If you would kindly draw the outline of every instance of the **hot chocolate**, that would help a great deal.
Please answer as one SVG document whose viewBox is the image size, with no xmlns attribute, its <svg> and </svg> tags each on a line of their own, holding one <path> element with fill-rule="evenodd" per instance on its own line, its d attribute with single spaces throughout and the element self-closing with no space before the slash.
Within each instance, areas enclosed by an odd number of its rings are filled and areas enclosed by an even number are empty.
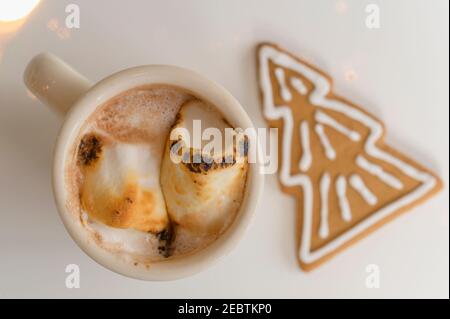
<svg viewBox="0 0 450 319">
<path fill-rule="evenodd" d="M 166 85 L 152 85 L 135 88 L 118 95 L 99 107 L 83 125 L 68 158 L 66 180 L 70 196 L 67 204 L 71 212 L 79 217 L 80 222 L 94 242 L 110 252 L 139 263 L 151 263 L 192 253 L 210 244 L 220 236 L 234 220 L 241 204 L 245 188 L 248 167 L 247 154 L 247 139 L 230 125 L 222 114 L 211 104 L 180 88 Z M 203 129 L 213 128 L 224 136 L 226 129 L 231 129 L 236 138 L 224 142 L 221 149 L 204 151 L 205 143 L 190 143 L 185 136 L 170 133 L 182 129 L 191 133 L 195 129 L 192 123 L 200 119 Z M 181 161 L 174 161 L 174 153 L 180 155 Z"/>
</svg>

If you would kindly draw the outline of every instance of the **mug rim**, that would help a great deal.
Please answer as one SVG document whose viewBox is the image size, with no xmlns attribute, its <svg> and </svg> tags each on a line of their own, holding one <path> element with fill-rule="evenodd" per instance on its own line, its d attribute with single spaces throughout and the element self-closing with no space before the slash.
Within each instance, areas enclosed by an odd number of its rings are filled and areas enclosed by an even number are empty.
<svg viewBox="0 0 450 319">
<path fill-rule="evenodd" d="M 256 142 L 256 163 L 249 164 L 246 186 L 244 197 L 236 217 L 226 231 L 217 238 L 214 242 L 194 253 L 165 261 L 152 263 L 148 269 L 142 265 L 135 266 L 132 262 L 123 260 L 96 244 L 87 234 L 86 230 L 67 207 L 66 166 L 70 150 L 83 125 L 88 118 L 97 108 L 110 99 L 128 90 L 142 85 L 163 84 L 179 87 L 190 91 L 199 98 L 203 98 L 212 103 L 221 113 L 228 112 L 226 118 L 234 127 L 249 128 L 256 128 L 242 106 L 224 87 L 200 74 L 191 70 L 171 65 L 145 65 L 130 68 L 117 72 L 101 80 L 95 84 L 82 96 L 75 103 L 66 115 L 56 141 L 53 159 L 53 174 L 52 181 L 54 197 L 59 215 L 68 233 L 76 243 L 88 256 L 107 269 L 131 278 L 153 281 L 178 279 L 192 275 L 211 265 L 232 250 L 242 238 L 250 223 L 253 216 L 264 185 L 264 174 L 260 173 L 261 153 L 260 145 Z M 232 115 L 230 120 L 228 114 Z"/>
</svg>

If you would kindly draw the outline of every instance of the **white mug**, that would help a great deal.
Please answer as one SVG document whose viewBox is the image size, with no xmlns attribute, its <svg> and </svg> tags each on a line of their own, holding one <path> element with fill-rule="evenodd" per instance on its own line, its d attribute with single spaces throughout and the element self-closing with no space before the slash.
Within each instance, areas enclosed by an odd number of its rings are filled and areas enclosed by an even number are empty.
<svg viewBox="0 0 450 319">
<path fill-rule="evenodd" d="M 150 267 L 136 266 L 131 262 L 121 259 L 116 255 L 101 248 L 88 234 L 78 218 L 71 214 L 66 206 L 67 192 L 65 171 L 70 149 L 73 145 L 82 125 L 98 106 L 124 91 L 145 84 L 167 84 L 187 89 L 199 97 L 209 101 L 214 104 L 234 127 L 247 128 L 255 128 L 250 119 L 238 101 L 223 87 L 199 74 L 181 67 L 162 65 L 153 65 L 130 68 L 111 75 L 94 85 L 61 60 L 47 52 L 32 58 L 24 73 L 25 84 L 34 95 L 64 116 L 64 122 L 57 138 L 54 154 L 53 171 L 53 192 L 59 214 L 67 230 L 73 239 L 83 251 L 98 263 L 111 270 L 129 277 L 145 280 L 170 280 L 185 277 L 198 272 L 230 251 L 242 237 L 254 212 L 263 187 L 264 177 L 259 171 L 260 148 L 257 144 L 257 163 L 250 164 L 244 198 L 238 214 L 231 226 L 212 244 L 193 254 L 150 264 Z"/>
</svg>

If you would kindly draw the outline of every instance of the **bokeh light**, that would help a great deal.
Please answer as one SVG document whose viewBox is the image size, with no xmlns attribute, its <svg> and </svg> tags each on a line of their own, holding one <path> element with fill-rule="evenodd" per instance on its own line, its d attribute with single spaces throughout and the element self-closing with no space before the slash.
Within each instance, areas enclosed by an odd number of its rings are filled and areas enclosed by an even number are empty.
<svg viewBox="0 0 450 319">
<path fill-rule="evenodd" d="M 59 38 L 63 40 L 70 38 L 71 34 L 70 30 L 67 28 L 62 24 L 61 24 L 57 18 L 51 18 L 47 23 L 47 29 L 55 33 L 58 37 Z"/>
<path fill-rule="evenodd" d="M 348 5 L 346 1 L 344 0 L 338 0 L 335 5 L 336 11 L 337 12 L 340 14 L 345 14 L 348 10 Z"/>
<path fill-rule="evenodd" d="M 346 70 L 344 76 L 346 81 L 351 82 L 356 80 L 357 78 L 358 77 L 356 71 L 352 69 L 348 69 L 347 72 Z"/>
<path fill-rule="evenodd" d="M 70 30 L 67 28 L 65 27 L 61 27 L 57 29 L 56 33 L 59 38 L 63 40 L 70 38 Z"/>
<path fill-rule="evenodd" d="M 39 4 L 40 0 L 0 0 L 0 22 L 10 22 L 18 20 L 24 18 L 32 12 L 35 7 Z"/>
<path fill-rule="evenodd" d="M 59 27 L 59 23 L 58 19 L 54 18 L 50 19 L 47 23 L 47 28 L 51 31 L 56 31 Z"/>
</svg>

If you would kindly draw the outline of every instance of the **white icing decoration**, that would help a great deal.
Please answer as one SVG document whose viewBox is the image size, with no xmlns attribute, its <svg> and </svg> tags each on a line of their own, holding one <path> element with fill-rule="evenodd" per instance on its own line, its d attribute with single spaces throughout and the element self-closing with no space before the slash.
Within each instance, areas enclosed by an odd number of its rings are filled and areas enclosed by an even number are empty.
<svg viewBox="0 0 450 319">
<path fill-rule="evenodd" d="M 400 190 L 404 187 L 401 181 L 392 175 L 384 171 L 382 167 L 369 161 L 364 157 L 362 155 L 358 155 L 356 158 L 356 164 L 361 168 L 368 172 L 368 173 L 377 177 L 386 184 L 396 189 Z"/>
<path fill-rule="evenodd" d="M 349 182 L 350 184 L 361 196 L 369 205 L 373 206 L 377 204 L 378 200 L 376 196 L 373 193 L 366 185 L 361 177 L 357 174 L 352 174 L 350 177 Z"/>
<path fill-rule="evenodd" d="M 302 149 L 302 156 L 299 165 L 300 168 L 303 172 L 308 171 L 311 166 L 312 162 L 312 157 L 310 145 L 309 128 L 308 122 L 305 120 L 301 122 L 300 127 L 300 133 Z"/>
<path fill-rule="evenodd" d="M 316 111 L 315 116 L 316 121 L 322 124 L 327 125 L 333 128 L 339 132 L 345 135 L 353 141 L 359 141 L 361 138 L 360 134 L 357 132 L 349 129 L 328 115 L 323 112 L 319 111 Z"/>
<path fill-rule="evenodd" d="M 305 263 L 312 263 L 329 254 L 386 217 L 401 208 L 410 204 L 428 193 L 436 184 L 436 180 L 432 175 L 419 170 L 377 147 L 376 143 L 383 135 L 383 125 L 364 112 L 341 101 L 330 99 L 326 96 L 331 92 L 330 82 L 323 75 L 288 55 L 268 45 L 261 47 L 259 53 L 260 67 L 259 71 L 260 77 L 260 85 L 263 96 L 263 108 L 264 116 L 270 120 L 283 119 L 284 127 L 282 142 L 282 157 L 279 175 L 280 181 L 285 187 L 300 186 L 303 192 L 303 222 L 299 255 L 300 260 Z M 281 66 L 289 68 L 305 77 L 312 82 L 315 88 L 309 95 L 310 104 L 342 113 L 353 120 L 357 121 L 368 127 L 370 132 L 365 142 L 365 151 L 371 156 L 384 161 L 396 167 L 405 174 L 423 183 L 412 191 L 393 202 L 387 204 L 345 232 L 334 238 L 318 249 L 311 251 L 313 200 L 314 193 L 311 179 L 308 175 L 303 173 L 291 175 L 291 158 L 290 154 L 293 130 L 293 118 L 290 108 L 286 105 L 274 107 L 273 93 L 270 78 L 269 59 Z"/>
<path fill-rule="evenodd" d="M 351 209 L 348 201 L 346 193 L 347 185 L 346 179 L 343 175 L 339 175 L 336 181 L 336 191 L 338 198 L 339 206 L 341 211 L 341 215 L 343 220 L 349 222 L 352 218 Z"/>
<path fill-rule="evenodd" d="M 292 77 L 290 80 L 290 82 L 292 86 L 296 91 L 302 95 L 306 95 L 308 92 L 308 90 L 302 80 L 296 77 Z"/>
<path fill-rule="evenodd" d="M 328 217 L 328 198 L 331 179 L 329 173 L 325 172 L 322 176 L 320 180 L 320 197 L 321 201 L 320 212 L 320 218 L 319 235 L 321 238 L 325 238 L 329 236 Z"/>
<path fill-rule="evenodd" d="M 321 144 L 324 149 L 326 157 L 330 160 L 334 160 L 336 157 L 336 153 L 329 140 L 326 134 L 322 125 L 318 124 L 316 124 L 315 128 L 315 132 L 316 132 L 319 138 Z"/>
<path fill-rule="evenodd" d="M 276 68 L 275 73 L 276 78 L 280 87 L 280 91 L 282 99 L 286 102 L 288 102 L 292 100 L 292 95 L 289 89 L 286 84 L 285 79 L 285 74 L 283 69 L 281 68 Z"/>
</svg>

